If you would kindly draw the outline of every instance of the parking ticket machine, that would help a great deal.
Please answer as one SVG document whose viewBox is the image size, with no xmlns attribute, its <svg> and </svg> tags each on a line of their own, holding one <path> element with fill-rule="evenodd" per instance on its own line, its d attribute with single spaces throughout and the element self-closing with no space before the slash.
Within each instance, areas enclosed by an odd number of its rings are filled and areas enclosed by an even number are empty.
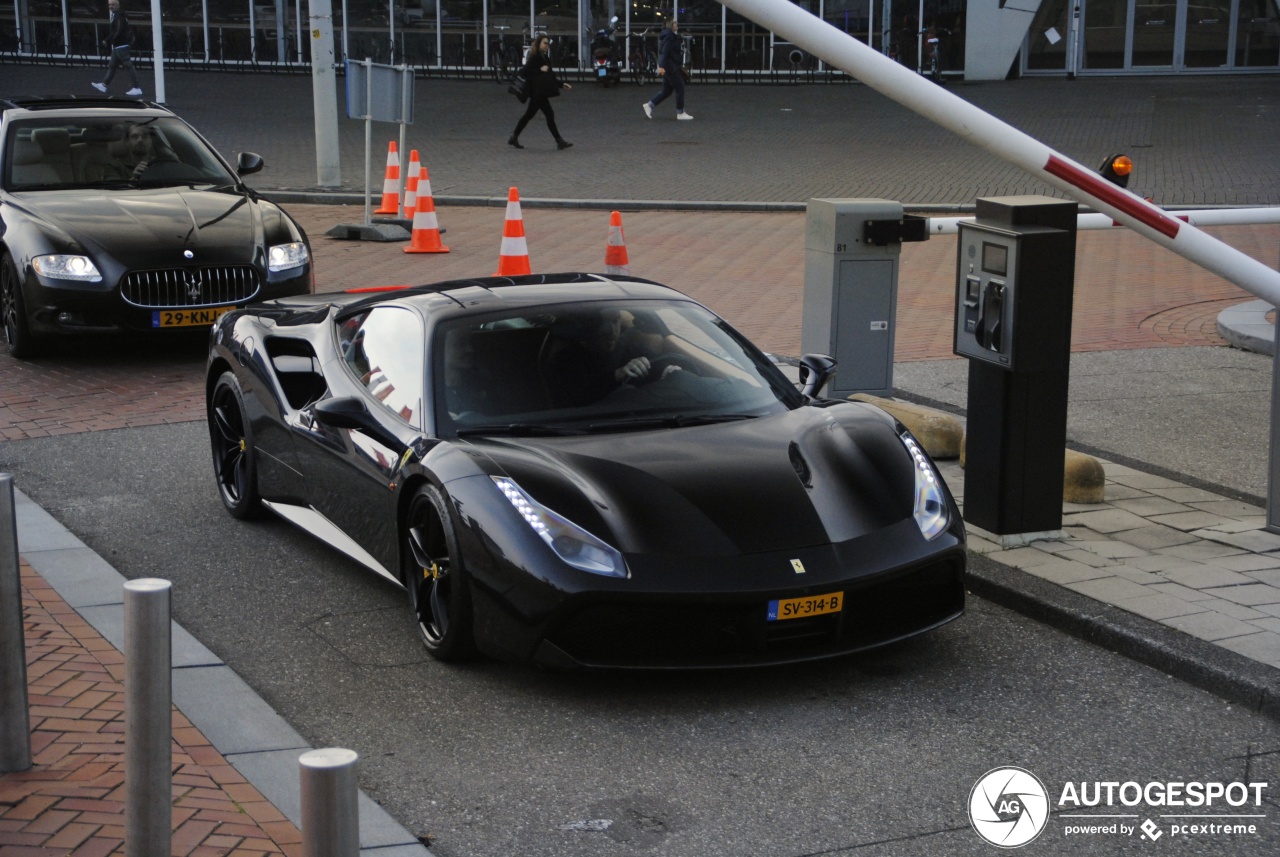
<svg viewBox="0 0 1280 857">
<path fill-rule="evenodd" d="M 1064 475 L 1066 419 L 1074 277 L 1077 203 L 1044 197 L 1024 196 L 978 199 L 976 220 L 960 224 L 957 255 L 954 333 L 954 352 L 969 359 L 966 459 L 965 518 L 974 525 L 999 535 L 1053 532 L 1060 529 Z"/>
</svg>

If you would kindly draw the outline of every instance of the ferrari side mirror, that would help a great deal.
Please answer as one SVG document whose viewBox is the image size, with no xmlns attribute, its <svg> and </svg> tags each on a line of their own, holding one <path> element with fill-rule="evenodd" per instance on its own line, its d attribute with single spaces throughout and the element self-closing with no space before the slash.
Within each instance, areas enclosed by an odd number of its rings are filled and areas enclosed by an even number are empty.
<svg viewBox="0 0 1280 857">
<path fill-rule="evenodd" d="M 836 361 L 827 355 L 815 354 L 808 354 L 801 357 L 799 372 L 802 393 L 809 398 L 816 398 L 825 385 L 835 374 Z"/>
<path fill-rule="evenodd" d="M 258 172 L 262 170 L 265 164 L 261 156 L 255 153 L 249 152 L 242 152 L 238 154 L 237 163 L 237 174 L 241 176 L 249 175 Z"/>
<path fill-rule="evenodd" d="M 312 411 L 318 423 L 334 428 L 361 431 L 402 455 L 409 447 L 395 435 L 384 427 L 368 409 L 363 401 L 356 397 L 339 397 L 322 400 L 313 406 Z"/>
</svg>

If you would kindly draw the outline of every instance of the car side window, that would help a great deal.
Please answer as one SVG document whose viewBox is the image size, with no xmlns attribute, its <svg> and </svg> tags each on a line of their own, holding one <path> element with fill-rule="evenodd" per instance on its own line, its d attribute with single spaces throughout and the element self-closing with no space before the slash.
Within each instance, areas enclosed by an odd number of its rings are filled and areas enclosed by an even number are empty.
<svg viewBox="0 0 1280 857">
<path fill-rule="evenodd" d="M 358 380 L 381 405 L 415 427 L 422 428 L 425 357 L 424 336 L 420 319 L 408 309 L 385 306 L 341 320 L 338 326 L 338 337 L 345 364 Z"/>
</svg>

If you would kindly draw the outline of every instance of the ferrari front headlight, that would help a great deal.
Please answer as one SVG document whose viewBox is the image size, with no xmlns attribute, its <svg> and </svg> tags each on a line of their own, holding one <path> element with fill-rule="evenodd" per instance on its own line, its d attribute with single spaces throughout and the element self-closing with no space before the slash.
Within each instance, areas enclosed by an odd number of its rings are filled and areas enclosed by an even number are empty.
<svg viewBox="0 0 1280 857">
<path fill-rule="evenodd" d="M 909 432 L 905 432 L 899 437 L 914 461 L 914 503 L 913 516 L 922 533 L 927 540 L 931 540 L 944 531 L 949 523 L 949 514 L 945 496 L 941 486 L 941 481 L 928 457 Z"/>
<path fill-rule="evenodd" d="M 95 265 L 88 257 L 81 255 L 50 254 L 34 257 L 31 264 L 39 275 L 46 278 L 82 282 L 99 282 L 103 279 Z"/>
<path fill-rule="evenodd" d="M 268 267 L 270 271 L 277 272 L 304 265 L 309 260 L 309 251 L 306 244 L 302 242 L 292 242 L 285 244 L 271 246 L 268 250 Z"/>
<path fill-rule="evenodd" d="M 493 480 L 502 493 L 544 542 L 564 561 L 572 567 L 591 573 L 611 577 L 626 578 L 629 574 L 620 552 L 577 525 L 538 503 L 530 497 L 510 478 L 494 476 Z"/>
</svg>

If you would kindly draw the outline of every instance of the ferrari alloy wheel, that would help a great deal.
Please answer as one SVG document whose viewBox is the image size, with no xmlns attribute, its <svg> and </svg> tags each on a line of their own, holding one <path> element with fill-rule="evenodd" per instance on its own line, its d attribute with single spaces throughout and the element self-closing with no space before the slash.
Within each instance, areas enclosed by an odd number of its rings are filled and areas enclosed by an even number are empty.
<svg viewBox="0 0 1280 857">
<path fill-rule="evenodd" d="M 429 485 L 420 489 L 411 501 L 405 527 L 406 546 L 403 555 L 403 572 L 412 611 L 422 642 L 431 655 L 442 661 L 461 661 L 475 653 L 469 588 L 447 502 L 439 490 Z"/>
<path fill-rule="evenodd" d="M 218 380 L 209 401 L 208 420 L 215 477 L 223 504 L 235 518 L 248 519 L 260 516 L 263 511 L 257 485 L 256 453 L 239 383 L 232 372 L 225 372 Z"/>
<path fill-rule="evenodd" d="M 0 261 L 0 314 L 9 354 L 16 358 L 25 358 L 35 354 L 35 342 L 29 327 L 22 292 L 22 280 L 11 256 L 4 254 Z"/>
</svg>

